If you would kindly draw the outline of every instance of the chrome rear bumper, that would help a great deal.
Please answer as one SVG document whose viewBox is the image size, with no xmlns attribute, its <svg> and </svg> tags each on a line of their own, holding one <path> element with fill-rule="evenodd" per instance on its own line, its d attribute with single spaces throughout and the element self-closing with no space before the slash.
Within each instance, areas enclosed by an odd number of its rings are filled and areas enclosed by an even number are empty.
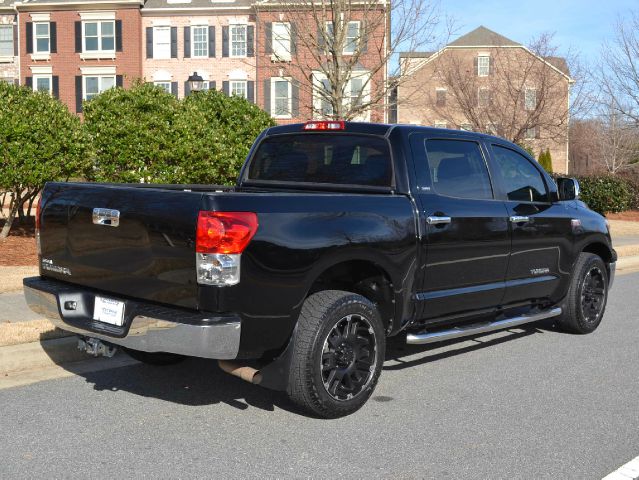
<svg viewBox="0 0 639 480">
<path fill-rule="evenodd" d="M 613 285 L 615 279 L 616 269 L 616 261 L 614 262 L 609 263 L 609 277 L 608 288 L 610 289 Z"/>
<path fill-rule="evenodd" d="M 60 296 L 67 298 L 73 297 L 76 302 L 92 303 L 93 293 L 59 282 L 44 280 L 38 277 L 24 279 L 24 293 L 26 301 L 31 310 L 48 318 L 60 329 L 88 337 L 97 338 L 109 343 L 136 350 L 148 352 L 166 352 L 197 357 L 227 360 L 237 358 L 240 345 L 241 329 L 241 319 L 237 316 L 225 316 L 215 317 L 200 313 L 193 315 L 183 314 L 189 319 L 189 323 L 181 323 L 180 318 L 181 310 L 165 308 L 141 308 L 138 304 L 121 335 L 100 331 L 102 325 L 91 318 L 78 316 L 66 316 L 61 313 Z M 76 311 L 91 311 L 88 305 L 79 304 Z M 145 311 L 162 313 L 155 317 Z"/>
</svg>

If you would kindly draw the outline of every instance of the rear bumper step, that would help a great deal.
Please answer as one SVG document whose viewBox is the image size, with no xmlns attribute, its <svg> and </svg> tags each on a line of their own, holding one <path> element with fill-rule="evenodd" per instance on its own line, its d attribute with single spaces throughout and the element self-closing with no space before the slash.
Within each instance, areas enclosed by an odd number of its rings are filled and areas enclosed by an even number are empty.
<svg viewBox="0 0 639 480">
<path fill-rule="evenodd" d="M 419 333 L 408 333 L 406 341 L 407 344 L 428 344 L 458 338 L 511 328 L 521 325 L 561 315 L 562 309 L 558 307 L 531 314 L 526 314 L 514 317 L 478 324 L 473 324 L 465 326 L 441 330 L 426 331 Z"/>
<path fill-rule="evenodd" d="M 29 308 L 49 319 L 58 328 L 86 337 L 98 339 L 111 344 L 146 352 L 165 352 L 197 357 L 225 360 L 236 359 L 239 351 L 241 332 L 241 321 L 239 316 L 210 316 L 203 312 L 191 312 L 138 302 L 126 301 L 127 305 L 126 310 L 130 311 L 125 324 L 120 331 L 107 331 L 115 328 L 97 321 L 86 315 L 78 312 L 92 312 L 95 295 L 93 291 L 54 280 L 46 280 L 39 277 L 24 278 L 24 295 Z M 72 312 L 66 310 L 66 305 L 70 302 L 74 303 Z"/>
</svg>

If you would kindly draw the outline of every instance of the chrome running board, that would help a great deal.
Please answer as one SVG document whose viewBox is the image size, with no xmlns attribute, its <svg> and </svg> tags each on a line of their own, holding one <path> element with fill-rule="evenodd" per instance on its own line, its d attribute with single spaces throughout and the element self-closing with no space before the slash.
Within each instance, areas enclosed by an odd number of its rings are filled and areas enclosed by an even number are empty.
<svg viewBox="0 0 639 480">
<path fill-rule="evenodd" d="M 450 328 L 450 329 L 426 331 L 419 333 L 407 333 L 406 344 L 426 344 L 485 333 L 514 327 L 528 323 L 558 316 L 562 314 L 562 309 L 558 307 L 532 314 L 527 314 L 495 321 Z"/>
</svg>

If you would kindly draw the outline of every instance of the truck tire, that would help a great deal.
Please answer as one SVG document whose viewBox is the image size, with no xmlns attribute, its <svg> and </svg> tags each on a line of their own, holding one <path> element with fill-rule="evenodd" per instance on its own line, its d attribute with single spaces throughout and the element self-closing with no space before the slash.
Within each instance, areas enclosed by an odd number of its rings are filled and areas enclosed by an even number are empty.
<svg viewBox="0 0 639 480">
<path fill-rule="evenodd" d="M 566 332 L 580 334 L 592 333 L 599 325 L 604 314 L 608 293 L 608 276 L 606 266 L 602 259 L 595 254 L 582 252 L 576 261 L 569 289 L 562 305 L 563 311 L 557 322 L 559 327 Z"/>
<path fill-rule="evenodd" d="M 321 418 L 335 418 L 348 415 L 358 410 L 370 397 L 378 381 L 385 355 L 385 331 L 377 308 L 371 301 L 360 295 L 346 291 L 328 290 L 310 295 L 304 302 L 294 336 L 294 348 L 291 361 L 287 392 L 290 398 L 304 410 Z"/>
<path fill-rule="evenodd" d="M 182 355 L 164 352 L 146 352 L 122 347 L 127 354 L 134 359 L 147 364 L 158 366 L 163 366 L 172 365 L 183 361 L 186 357 Z"/>
</svg>

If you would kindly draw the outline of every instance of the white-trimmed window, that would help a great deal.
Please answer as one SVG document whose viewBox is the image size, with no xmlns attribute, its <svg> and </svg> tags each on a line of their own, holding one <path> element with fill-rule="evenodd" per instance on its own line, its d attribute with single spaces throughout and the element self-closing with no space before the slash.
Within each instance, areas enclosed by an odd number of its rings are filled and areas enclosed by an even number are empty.
<svg viewBox="0 0 639 480">
<path fill-rule="evenodd" d="M 525 109 L 529 111 L 535 110 L 537 103 L 537 93 L 536 89 L 532 88 L 526 88 L 524 93 L 525 101 Z"/>
<path fill-rule="evenodd" d="M 437 121 L 432 125 L 436 128 L 447 128 L 447 122 L 445 121 Z"/>
<path fill-rule="evenodd" d="M 13 29 L 13 25 L 0 25 L 0 57 L 14 57 Z"/>
<path fill-rule="evenodd" d="M 52 94 L 52 74 L 38 74 L 33 76 L 32 81 L 33 91 L 38 92 L 44 92 Z"/>
<path fill-rule="evenodd" d="M 357 21 L 350 21 L 343 27 L 345 28 L 343 54 L 349 55 L 354 53 L 357 50 L 360 39 L 360 32 L 361 22 Z M 327 37 L 329 41 L 329 50 L 334 40 L 334 35 L 333 22 L 325 22 Z"/>
<path fill-rule="evenodd" d="M 482 107 L 486 107 L 490 105 L 491 101 L 491 91 L 489 88 L 481 87 L 478 90 L 478 98 L 477 96 L 478 102 L 478 106 Z"/>
<path fill-rule="evenodd" d="M 490 56 L 486 55 L 479 55 L 477 58 L 477 75 L 481 77 L 489 76 L 490 71 Z"/>
<path fill-rule="evenodd" d="M 278 118 L 291 118 L 292 114 L 292 83 L 287 78 L 271 78 L 271 112 L 273 117 Z"/>
<path fill-rule="evenodd" d="M 109 89 L 115 87 L 116 83 L 115 75 L 88 75 L 83 77 L 83 100 L 90 100 L 104 91 Z"/>
<path fill-rule="evenodd" d="M 472 125 L 469 123 L 464 123 L 460 125 L 460 130 L 465 131 L 473 131 Z"/>
<path fill-rule="evenodd" d="M 171 59 L 171 26 L 157 26 L 153 28 L 153 59 Z"/>
<path fill-rule="evenodd" d="M 291 34 L 290 30 L 291 28 L 290 23 L 282 22 L 274 22 L 272 25 L 272 50 L 275 57 L 282 60 L 290 60 L 291 56 Z"/>
<path fill-rule="evenodd" d="M 230 96 L 237 96 L 247 98 L 247 80 L 231 80 L 229 83 L 229 92 Z"/>
<path fill-rule="evenodd" d="M 232 57 L 247 57 L 247 25 L 230 25 L 229 29 L 230 33 L 231 48 L 230 55 Z"/>
<path fill-rule="evenodd" d="M 436 106 L 439 107 L 445 107 L 446 103 L 447 88 L 436 88 Z"/>
<path fill-rule="evenodd" d="M 107 20 L 105 21 L 87 21 L 83 22 L 83 51 L 93 53 L 115 53 L 115 21 L 111 20 Z"/>
<path fill-rule="evenodd" d="M 209 30 L 208 26 L 204 25 L 200 25 L 191 27 L 192 43 L 192 57 L 208 57 L 209 55 L 208 48 L 209 44 L 209 40 L 208 35 Z"/>
<path fill-rule="evenodd" d="M 346 32 L 344 50 L 343 54 L 353 54 L 357 49 L 359 41 L 360 35 L 360 21 L 350 21 L 346 26 Z"/>
<path fill-rule="evenodd" d="M 159 87 L 166 91 L 167 93 L 172 94 L 171 83 L 170 81 L 156 81 L 155 80 L 154 85 Z"/>
<path fill-rule="evenodd" d="M 39 54 L 37 53 L 44 54 L 50 53 L 50 22 L 34 22 L 33 27 L 33 35 L 34 53 Z"/>
<path fill-rule="evenodd" d="M 535 127 L 530 127 L 532 128 L 527 128 L 525 131 L 524 138 L 527 139 L 535 139 L 537 136 L 537 128 Z"/>
<path fill-rule="evenodd" d="M 315 112 L 315 116 L 324 117 L 328 117 L 333 115 L 333 108 L 332 104 L 329 100 L 331 90 L 331 86 L 330 82 L 324 74 L 316 73 L 313 76 L 313 108 Z"/>
</svg>

